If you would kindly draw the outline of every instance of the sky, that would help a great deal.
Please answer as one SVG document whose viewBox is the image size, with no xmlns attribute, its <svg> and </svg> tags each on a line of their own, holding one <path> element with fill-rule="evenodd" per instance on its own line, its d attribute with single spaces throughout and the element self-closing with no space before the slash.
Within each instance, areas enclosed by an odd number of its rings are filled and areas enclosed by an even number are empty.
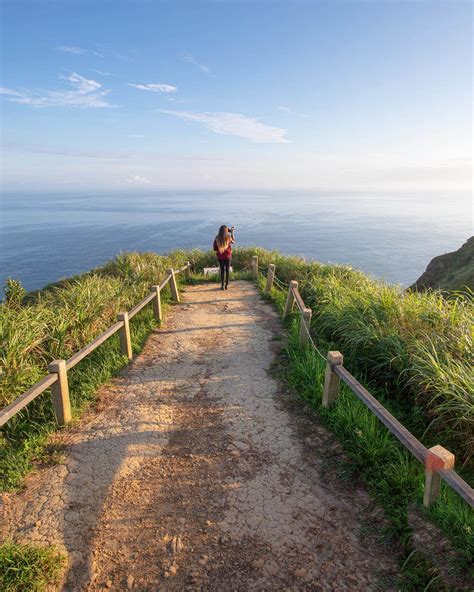
<svg viewBox="0 0 474 592">
<path fill-rule="evenodd" d="M 38 1 L 4 0 L 0 2 L 2 13 L 1 113 L 2 119 L 2 185 L 4 190 L 126 190 L 163 188 L 190 189 L 303 189 L 401 191 L 470 191 L 472 180 L 472 3 L 461 1 L 249 1 L 154 1 L 86 0 Z"/>
</svg>

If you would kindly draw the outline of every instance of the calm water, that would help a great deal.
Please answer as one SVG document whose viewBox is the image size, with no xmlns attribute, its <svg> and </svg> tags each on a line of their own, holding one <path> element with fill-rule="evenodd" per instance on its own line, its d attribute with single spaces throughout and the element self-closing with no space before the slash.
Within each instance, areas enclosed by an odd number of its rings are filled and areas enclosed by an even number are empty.
<svg viewBox="0 0 474 592">
<path fill-rule="evenodd" d="M 235 193 L 231 192 L 149 192 L 132 194 L 6 194 L 2 197 L 1 228 L 0 278 L 2 285 L 8 276 L 20 279 L 27 289 L 35 289 L 62 277 L 89 270 L 121 251 L 134 250 L 150 250 L 162 253 L 175 248 L 209 248 L 220 224 L 235 224 L 238 245 L 259 245 L 288 254 L 301 254 L 311 259 L 350 264 L 381 278 L 407 285 L 417 279 L 433 256 L 458 248 L 472 233 L 471 201 L 469 194 L 397 195 L 302 192 Z"/>
</svg>

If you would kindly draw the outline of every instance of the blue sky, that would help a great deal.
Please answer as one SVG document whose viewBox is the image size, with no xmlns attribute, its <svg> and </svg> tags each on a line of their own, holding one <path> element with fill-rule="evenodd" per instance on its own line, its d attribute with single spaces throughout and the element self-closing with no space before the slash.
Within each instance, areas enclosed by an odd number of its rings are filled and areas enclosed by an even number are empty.
<svg viewBox="0 0 474 592">
<path fill-rule="evenodd" d="M 311 1 L 130 2 L 94 1 L 30 2 L 2 1 L 2 158 L 3 186 L 7 189 L 26 189 L 223 188 L 300 188 L 392 190 L 463 190 L 471 188 L 472 10 L 470 2 Z"/>
</svg>

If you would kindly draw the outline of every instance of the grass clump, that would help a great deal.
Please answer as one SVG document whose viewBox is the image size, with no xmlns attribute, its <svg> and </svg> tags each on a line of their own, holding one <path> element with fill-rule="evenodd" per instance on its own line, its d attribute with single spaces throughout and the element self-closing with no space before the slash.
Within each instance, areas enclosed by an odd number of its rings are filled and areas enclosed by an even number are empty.
<svg viewBox="0 0 474 592">
<path fill-rule="evenodd" d="M 440 443 L 457 455 L 458 461 L 472 468 L 474 456 L 474 374 L 472 370 L 474 305 L 471 295 L 459 293 L 447 300 L 440 292 L 432 291 L 420 293 L 403 290 L 400 286 L 385 284 L 347 266 L 325 265 L 258 249 L 247 249 L 240 256 L 247 266 L 255 253 L 262 267 L 275 262 L 277 277 L 288 284 L 291 279 L 299 281 L 299 289 L 306 304 L 313 309 L 312 327 L 316 335 L 344 354 L 345 365 L 352 373 L 356 373 L 384 392 L 387 398 L 398 403 L 407 410 L 411 423 L 409 427 L 414 434 L 425 439 L 424 443 L 431 445 Z"/>
<path fill-rule="evenodd" d="M 117 312 L 130 309 L 149 293 L 150 285 L 160 283 L 169 268 L 183 266 L 187 259 L 181 251 L 165 257 L 150 253 L 134 253 L 122 254 L 102 267 L 85 274 L 61 281 L 42 290 L 25 295 L 17 282 L 9 282 L 6 299 L 0 306 L 0 407 L 8 405 L 48 372 L 48 364 L 55 359 L 67 359 L 116 321 Z M 49 395 L 46 391 L 12 418 L 2 429 L 0 440 L 0 488 L 4 490 L 14 489 L 21 485 L 23 476 L 42 455 L 49 434 L 57 428 Z M 114 335 L 68 373 L 72 411 L 76 419 L 84 408 L 93 398 L 97 388 L 115 374 L 128 361 L 120 352 L 118 335 Z M 150 304 L 131 320 L 132 350 L 138 354 L 145 339 L 156 325 Z M 169 287 L 163 291 L 164 305 L 169 298 Z"/>
<path fill-rule="evenodd" d="M 0 589 L 4 592 L 42 592 L 48 587 L 58 583 L 65 563 L 64 557 L 51 547 L 43 548 L 28 544 L 16 544 L 7 542 L 0 545 Z"/>
<path fill-rule="evenodd" d="M 300 348 L 299 343 L 299 315 L 294 314 L 285 321 L 288 328 L 288 342 L 278 368 L 280 374 L 295 395 L 316 411 L 323 423 L 337 436 L 348 456 L 348 460 L 337 466 L 338 471 L 345 480 L 350 481 L 361 478 L 374 496 L 383 507 L 390 524 L 383 536 L 398 547 L 405 559 L 401 572 L 400 589 L 411 591 L 423 590 L 428 584 L 431 591 L 457 590 L 456 584 L 448 584 L 428 557 L 413 547 L 411 542 L 412 530 L 409 523 L 409 510 L 414 506 L 443 530 L 456 550 L 456 560 L 449 569 L 448 578 L 452 583 L 474 578 L 472 567 L 474 563 L 474 515 L 471 509 L 458 494 L 443 482 L 438 500 L 429 510 L 423 508 L 424 468 L 398 441 L 346 385 L 341 382 L 340 393 L 334 404 L 329 409 L 322 407 L 322 396 L 326 363 L 312 347 Z M 390 392 L 369 380 L 366 374 L 359 373 L 358 378 L 368 386 L 370 391 L 392 414 L 402 420 L 407 427 L 420 427 L 420 417 L 416 407 L 408 408 L 403 399 L 390 397 Z M 279 290 L 273 289 L 269 297 L 282 313 L 286 295 Z M 336 344 L 320 337 L 317 344 L 323 352 L 338 349 Z M 258 284 L 262 290 L 265 282 L 261 279 Z M 464 478 L 469 476 L 464 469 Z"/>
<path fill-rule="evenodd" d="M 234 277 L 248 277 L 253 255 L 257 255 L 262 266 L 275 262 L 277 275 L 284 283 L 296 278 L 305 303 L 313 309 L 312 327 L 316 335 L 344 354 L 345 364 L 350 371 L 375 387 L 399 408 L 399 418 L 427 446 L 439 443 L 451 450 L 466 467 L 472 467 L 474 448 L 474 383 L 472 368 L 472 342 L 473 302 L 468 294 L 446 299 L 438 292 L 415 293 L 383 283 L 347 266 L 326 265 L 257 248 L 235 248 L 233 257 Z M 50 360 L 69 357 L 115 321 L 117 312 L 129 309 L 148 293 L 150 285 L 157 283 L 170 267 L 180 267 L 189 259 L 198 279 L 205 279 L 201 274 L 203 267 L 216 265 L 214 252 L 192 251 L 174 251 L 165 257 L 151 253 L 124 253 L 101 267 L 83 275 L 64 280 L 35 293 L 25 295 L 20 284 L 12 280 L 6 288 L 7 297 L 0 309 L 0 407 L 8 404 L 44 375 Z M 44 394 L 6 425 L 0 459 L 26 445 L 31 451 L 17 460 L 21 466 L 25 457 L 32 458 L 37 445 L 41 448 L 43 434 L 52 418 L 48 397 Z M 115 372 L 123 363 L 115 338 L 108 341 L 71 371 L 71 381 L 79 386 L 71 390 L 75 409 L 80 409 L 81 401 L 88 400 L 97 385 Z M 153 323 L 147 312 L 132 319 L 132 331 L 138 331 L 134 343 L 135 351 Z M 25 441 L 26 432 L 36 436 Z M 78 388 L 86 383 L 91 387 Z"/>
</svg>

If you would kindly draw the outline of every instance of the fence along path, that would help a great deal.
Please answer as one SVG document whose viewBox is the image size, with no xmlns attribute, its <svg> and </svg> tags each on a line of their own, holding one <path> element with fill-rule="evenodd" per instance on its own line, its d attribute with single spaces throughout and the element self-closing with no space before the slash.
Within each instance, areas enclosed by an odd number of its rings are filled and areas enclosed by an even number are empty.
<svg viewBox="0 0 474 592">
<path fill-rule="evenodd" d="M 226 292 L 213 282 L 187 284 L 180 305 L 170 307 L 163 324 L 152 332 L 140 354 L 100 391 L 97 403 L 73 426 L 56 434 L 53 443 L 66 448 L 60 461 L 31 474 L 24 492 L 8 494 L 4 520 L 0 520 L 0 536 L 17 542 L 56 546 L 69 559 L 63 591 L 141 590 L 259 592 L 263 590 L 335 590 L 357 592 L 374 591 L 377 578 L 394 579 L 400 570 L 394 552 L 360 529 L 377 506 L 360 483 L 342 484 L 335 470 L 328 470 L 327 460 L 345 458 L 337 440 L 300 406 L 294 405 L 269 369 L 283 343 L 279 340 L 283 327 L 275 308 L 261 298 L 255 285 L 247 281 L 234 281 Z M 378 526 L 388 523 L 381 512 L 373 519 Z"/>
<path fill-rule="evenodd" d="M 337 351 L 329 351 L 325 357 L 320 351 L 311 335 L 312 310 L 306 306 L 298 288 L 298 281 L 292 280 L 289 285 L 276 278 L 276 264 L 270 264 L 267 270 L 264 293 L 269 294 L 275 284 L 281 291 L 288 287 L 288 291 L 283 316 L 290 314 L 296 304 L 300 314 L 299 340 L 301 348 L 310 343 L 320 357 L 327 361 L 322 401 L 323 407 L 330 407 L 338 397 L 340 380 L 344 382 L 350 389 L 408 450 L 415 458 L 425 465 L 425 483 L 423 503 L 428 507 L 435 502 L 440 492 L 441 478 L 464 499 L 470 506 L 474 508 L 474 490 L 454 471 L 455 455 L 439 444 L 428 449 L 414 436 L 380 403 L 359 383 L 343 365 L 343 354 Z M 176 281 L 176 274 L 184 272 L 186 277 L 190 278 L 191 266 L 189 262 L 178 270 L 170 269 L 162 283 L 151 287 L 153 291 L 128 312 L 119 312 L 116 323 L 67 360 L 55 360 L 49 364 L 50 373 L 35 384 L 27 391 L 0 412 L 0 427 L 4 424 L 35 398 L 51 387 L 51 396 L 56 418 L 59 425 L 67 424 L 71 418 L 67 372 L 114 334 L 120 331 L 120 343 L 122 353 L 132 360 L 132 354 L 129 323 L 132 318 L 149 303 L 153 302 L 154 317 L 160 322 L 162 318 L 160 292 L 169 282 L 174 302 L 179 302 L 179 293 Z M 252 258 L 252 272 L 255 279 L 259 278 L 259 270 L 265 270 L 258 265 L 258 256 Z"/>
<path fill-rule="evenodd" d="M 102 333 L 90 343 L 74 354 L 67 360 L 55 360 L 49 364 L 50 373 L 39 381 L 14 401 L 0 411 L 0 427 L 7 423 L 11 418 L 38 396 L 51 387 L 51 397 L 56 419 L 59 425 L 63 425 L 69 423 L 71 419 L 71 409 L 70 405 L 67 372 L 117 332 L 120 332 L 120 345 L 122 353 L 131 361 L 132 355 L 129 321 L 149 303 L 153 301 L 153 309 L 156 320 L 162 321 L 161 296 L 161 290 L 169 283 L 173 300 L 179 303 L 179 293 L 176 281 L 176 276 L 184 271 L 186 278 L 190 277 L 191 263 L 187 262 L 182 268 L 176 270 L 170 269 L 161 284 L 152 286 L 150 294 L 129 311 L 121 312 L 117 314 L 117 322 Z"/>
<path fill-rule="evenodd" d="M 300 322 L 299 343 L 302 348 L 309 342 L 320 357 L 326 360 L 326 368 L 322 402 L 324 407 L 330 407 L 338 397 L 341 379 L 361 401 L 389 430 L 418 461 L 425 465 L 425 482 L 423 503 L 427 508 L 435 502 L 440 492 L 441 478 L 466 501 L 470 506 L 474 508 L 474 490 L 454 471 L 455 455 L 441 445 L 437 445 L 428 449 L 412 434 L 374 397 L 355 378 L 343 365 L 343 355 L 338 351 L 328 351 L 326 358 L 318 348 L 312 336 L 310 327 L 312 314 L 312 310 L 306 306 L 300 294 L 297 281 L 292 280 L 289 285 L 278 279 L 275 274 L 276 268 L 275 264 L 270 264 L 267 270 L 259 266 L 258 257 L 254 256 L 252 260 L 252 272 L 255 279 L 259 278 L 259 271 L 266 271 L 266 282 L 264 292 L 269 294 L 274 285 L 281 290 L 288 286 L 288 290 L 283 317 L 292 313 L 295 303 L 300 314 Z"/>
</svg>

